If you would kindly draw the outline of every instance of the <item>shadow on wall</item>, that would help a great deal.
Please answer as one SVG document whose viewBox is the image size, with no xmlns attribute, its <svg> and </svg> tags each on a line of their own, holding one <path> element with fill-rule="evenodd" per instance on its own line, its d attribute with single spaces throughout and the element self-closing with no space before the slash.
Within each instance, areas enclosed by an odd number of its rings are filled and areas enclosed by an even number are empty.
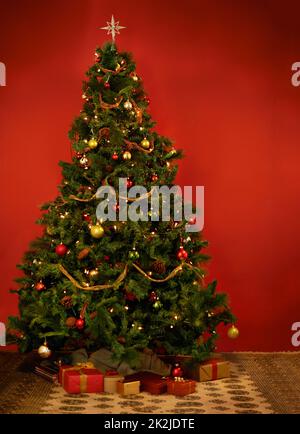
<svg viewBox="0 0 300 434">
<path fill-rule="evenodd" d="M 6 67 L 4 63 L 0 62 L 0 86 L 6 86 Z"/>
<path fill-rule="evenodd" d="M 4 323 L 0 322 L 0 346 L 6 346 L 6 328 Z"/>
</svg>

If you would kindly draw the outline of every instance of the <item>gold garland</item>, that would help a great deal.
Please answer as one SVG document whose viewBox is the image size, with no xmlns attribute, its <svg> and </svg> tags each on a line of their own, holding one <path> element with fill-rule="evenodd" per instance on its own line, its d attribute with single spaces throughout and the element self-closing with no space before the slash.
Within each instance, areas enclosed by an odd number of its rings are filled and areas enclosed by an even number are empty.
<svg viewBox="0 0 300 434">
<path fill-rule="evenodd" d="M 119 196 L 120 199 L 126 200 L 129 202 L 135 202 L 144 199 L 149 198 L 152 194 L 152 188 L 149 193 L 148 191 L 145 195 L 143 195 L 137 198 L 126 198 L 122 196 Z M 97 198 L 96 194 L 95 194 L 89 198 L 86 199 L 80 198 L 74 195 L 70 195 L 69 198 L 76 201 L 85 203 L 90 202 L 95 199 Z M 105 185 L 109 185 L 107 181 L 105 179 Z"/>
<path fill-rule="evenodd" d="M 94 195 L 87 199 L 83 199 L 78 197 L 74 195 L 70 195 L 69 198 L 80 202 L 89 202 L 95 199 L 96 198 L 96 194 L 94 194 Z"/>
<path fill-rule="evenodd" d="M 151 277 L 138 266 L 138 265 L 134 263 L 132 264 L 136 269 L 137 271 L 150 281 L 157 283 L 162 283 L 167 281 L 174 277 L 175 277 L 178 272 L 182 271 L 183 267 L 182 265 L 177 266 L 176 268 L 171 271 L 171 272 L 166 278 L 162 279 L 154 279 Z"/>
<path fill-rule="evenodd" d="M 126 276 L 128 271 L 128 267 L 126 263 L 123 271 L 122 272 L 115 281 L 111 284 L 96 285 L 87 287 L 85 287 L 79 284 L 69 273 L 61 264 L 58 264 L 58 267 L 61 272 L 70 280 L 73 285 L 79 289 L 85 290 L 88 291 L 97 291 L 107 289 L 117 289 L 120 283 L 124 280 Z"/>
<path fill-rule="evenodd" d="M 120 198 L 129 202 L 135 202 L 144 199 L 149 198 L 152 194 L 153 189 L 150 190 L 150 191 L 143 195 L 137 198 L 128 198 L 121 196 L 117 196 Z M 109 182 L 108 181 L 109 178 L 115 174 L 113 173 L 111 174 L 109 174 L 104 180 L 104 185 L 109 186 L 110 186 Z"/>
<path fill-rule="evenodd" d="M 128 265 L 126 264 L 122 272 L 115 281 L 114 283 L 110 284 L 97 285 L 86 287 L 83 286 L 78 283 L 61 264 L 57 264 L 59 269 L 73 284 L 73 285 L 79 289 L 87 291 L 97 291 L 105 289 L 117 289 L 122 281 L 124 280 L 128 273 Z M 162 283 L 166 282 L 176 276 L 185 267 L 192 269 L 193 271 L 201 273 L 198 269 L 190 264 L 184 262 L 178 266 L 171 271 L 164 279 L 154 279 L 141 269 L 138 265 L 134 263 L 132 264 L 136 270 L 148 280 L 157 283 Z"/>
</svg>

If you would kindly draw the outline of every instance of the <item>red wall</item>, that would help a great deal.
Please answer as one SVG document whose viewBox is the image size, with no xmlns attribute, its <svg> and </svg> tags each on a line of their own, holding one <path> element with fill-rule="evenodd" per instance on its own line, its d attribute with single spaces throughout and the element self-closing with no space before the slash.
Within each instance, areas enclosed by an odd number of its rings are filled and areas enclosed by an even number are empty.
<svg viewBox="0 0 300 434">
<path fill-rule="evenodd" d="M 53 0 L 2 0 L 0 10 L 0 60 L 7 66 L 7 87 L 0 87 L 0 123 L 2 207 L 1 217 L 1 285 L 0 320 L 5 321 L 8 314 L 17 313 L 17 298 L 7 293 L 17 273 L 15 265 L 40 229 L 33 223 L 39 216 L 38 205 L 54 197 L 61 172 L 57 164 L 60 159 L 68 160 L 70 155 L 67 133 L 70 123 L 81 107 L 81 83 L 86 70 L 93 60 L 94 47 L 106 40 L 105 32 L 96 28 L 104 25 L 113 13 L 127 28 L 118 39 L 119 47 L 133 52 L 146 88 L 151 98 L 151 111 L 158 124 L 159 132 L 173 138 L 186 154 L 178 178 L 180 185 L 205 185 L 205 233 L 210 242 L 211 263 L 210 276 L 219 279 L 219 288 L 228 292 L 232 306 L 239 319 L 240 337 L 236 342 L 225 338 L 220 341 L 219 350 L 292 350 L 290 329 L 293 322 L 300 321 L 299 262 L 300 233 L 299 228 L 300 89 L 291 85 L 291 64 L 300 60 L 299 4 L 295 1 L 201 1 L 153 0 L 149 1 Z"/>
</svg>

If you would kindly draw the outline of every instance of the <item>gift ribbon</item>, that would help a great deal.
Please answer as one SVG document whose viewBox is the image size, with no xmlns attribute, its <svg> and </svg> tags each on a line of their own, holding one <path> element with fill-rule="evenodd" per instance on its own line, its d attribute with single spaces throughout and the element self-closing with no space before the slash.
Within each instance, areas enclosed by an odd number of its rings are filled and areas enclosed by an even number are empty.
<svg viewBox="0 0 300 434">
<path fill-rule="evenodd" d="M 216 380 L 218 376 L 218 366 L 216 361 L 213 361 L 212 364 L 212 380 Z"/>
<path fill-rule="evenodd" d="M 208 361 L 211 366 L 211 379 L 214 380 L 218 379 L 218 362 L 220 362 L 220 360 L 218 359 L 212 359 Z"/>
<path fill-rule="evenodd" d="M 83 371 L 83 369 L 93 369 L 95 368 L 93 363 L 91 362 L 87 362 L 85 363 L 79 363 L 75 366 L 74 366 L 67 368 L 62 368 L 62 385 L 64 385 L 64 380 L 65 372 L 70 371 L 78 371 L 80 375 L 80 392 L 84 394 L 87 390 L 87 376 Z"/>
</svg>

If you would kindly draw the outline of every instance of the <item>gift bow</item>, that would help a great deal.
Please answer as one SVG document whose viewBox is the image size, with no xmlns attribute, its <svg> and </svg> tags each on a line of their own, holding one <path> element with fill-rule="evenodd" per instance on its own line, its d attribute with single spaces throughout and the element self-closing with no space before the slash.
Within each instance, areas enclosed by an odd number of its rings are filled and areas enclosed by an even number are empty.
<svg viewBox="0 0 300 434">
<path fill-rule="evenodd" d="M 74 366 L 67 368 L 62 368 L 62 385 L 64 385 L 64 380 L 65 372 L 70 371 L 78 371 L 80 375 L 80 391 L 81 393 L 85 393 L 87 389 L 87 375 L 82 371 L 85 369 L 91 369 L 95 368 L 93 363 L 91 362 L 81 362 L 83 363 L 78 363 Z"/>
</svg>

